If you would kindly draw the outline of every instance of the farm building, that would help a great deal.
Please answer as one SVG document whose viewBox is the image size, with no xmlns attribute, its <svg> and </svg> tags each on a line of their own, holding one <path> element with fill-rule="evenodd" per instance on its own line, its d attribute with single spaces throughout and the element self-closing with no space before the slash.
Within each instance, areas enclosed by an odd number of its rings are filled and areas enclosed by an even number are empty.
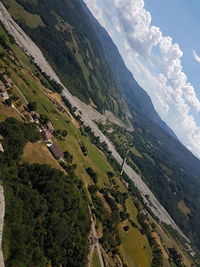
<svg viewBox="0 0 200 267">
<path fill-rule="evenodd" d="M 3 100 L 9 99 L 9 96 L 6 90 L 2 88 L 0 88 L 0 95 L 2 96 Z"/>
<path fill-rule="evenodd" d="M 45 126 L 46 126 L 48 130 L 52 133 L 54 132 L 54 128 L 51 122 L 49 121 L 48 121 Z"/>
<path fill-rule="evenodd" d="M 39 118 L 40 120 L 40 114 L 34 111 L 33 112 L 32 110 L 31 115 L 34 121 L 38 124 L 40 123 Z"/>
<path fill-rule="evenodd" d="M 52 136 L 51 132 L 47 130 L 43 130 L 42 132 L 42 136 L 44 140 L 45 142 L 46 140 L 46 142 L 51 140 L 53 136 Z"/>
<path fill-rule="evenodd" d="M 7 89 L 11 88 L 12 85 L 12 81 L 5 73 L 2 78 L 1 77 L 3 84 L 4 84 L 6 88 L 9 88 Z"/>
<path fill-rule="evenodd" d="M 54 143 L 49 147 L 49 148 L 52 154 L 56 159 L 60 159 L 64 157 L 64 155 L 61 149 L 58 144 Z"/>
</svg>

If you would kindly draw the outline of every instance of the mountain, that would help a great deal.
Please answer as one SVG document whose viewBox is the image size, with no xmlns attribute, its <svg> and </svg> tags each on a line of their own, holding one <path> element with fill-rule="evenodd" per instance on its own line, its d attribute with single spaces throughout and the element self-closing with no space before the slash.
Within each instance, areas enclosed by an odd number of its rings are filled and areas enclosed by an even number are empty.
<svg viewBox="0 0 200 267">
<path fill-rule="evenodd" d="M 48 7 L 45 1 L 9 1 L 3 1 L 6 6 L 19 24 L 39 47 L 43 52 L 45 56 L 53 67 L 63 83 L 73 94 L 88 104 L 90 103 L 103 113 L 107 108 L 124 119 L 126 112 L 125 104 L 112 73 L 105 59 L 103 50 L 87 16 L 85 16 L 82 7 L 78 1 L 48 1 Z M 27 11 L 33 14 L 33 20 L 32 25 L 27 18 Z M 21 12 L 14 12 L 18 10 Z"/>
<path fill-rule="evenodd" d="M 121 57 L 117 59 L 128 81 L 122 79 L 120 70 L 113 71 L 91 20 L 78 1 L 48 0 L 48 6 L 44 0 L 7 0 L 3 1 L 16 21 L 41 49 L 43 53 L 63 83 L 73 94 L 103 113 L 105 108 L 110 110 L 125 121 L 128 112 L 132 114 L 131 122 L 134 128 L 134 132 L 129 132 L 125 128 L 105 120 L 104 124 L 97 122 L 99 130 L 93 120 L 98 112 L 93 109 L 94 118 L 89 113 L 90 109 L 81 109 L 85 104 L 79 100 L 78 110 L 71 106 L 67 98 L 63 98 L 63 103 L 59 94 L 63 89 L 35 64 L 33 58 L 24 54 L 1 24 L 0 31 L 1 51 L 1 71 L 12 80 L 9 99 L 0 98 L 0 133 L 3 138 L 2 143 L 5 153 L 0 153 L 0 175 L 5 191 L 6 211 L 3 241 L 3 252 L 7 266 L 85 266 L 87 261 L 93 259 L 92 266 L 98 266 L 96 249 L 92 250 L 97 236 L 101 245 L 102 258 L 108 266 L 167 266 L 171 264 L 191 266 L 194 261 L 198 262 L 198 251 L 200 247 L 199 212 L 200 199 L 199 194 L 200 187 L 199 182 L 200 167 L 199 160 L 178 141 L 172 137 L 155 122 L 144 114 L 152 109 L 152 104 L 145 92 L 136 84 L 132 87 L 133 78 L 124 66 Z M 127 103 L 128 92 L 122 88 L 123 84 L 132 91 L 138 101 Z M 119 175 L 121 170 L 119 157 L 127 157 L 123 175 Z M 143 96 L 146 102 L 145 111 L 141 111 Z M 97 233 L 90 231 L 91 222 L 97 229 Z M 185 238 L 181 230 L 191 239 L 191 243 Z M 121 82 L 116 78 L 117 72 L 121 76 Z M 113 43 L 109 40 L 105 43 L 112 47 Z M 60 170 L 63 174 L 55 172 L 51 168 Z M 152 118 L 156 119 L 156 113 L 152 112 Z M 194 260 L 194 251 L 190 246 L 194 246 L 196 254 Z M 37 125 L 36 129 L 32 124 L 33 120 Z M 127 156 L 127 147 L 131 150 Z M 43 132 L 38 136 L 38 129 Z M 115 48 L 115 56 L 119 55 Z M 172 218 L 181 229 L 176 226 Z M 89 246 L 87 236 L 91 245 Z"/>
<path fill-rule="evenodd" d="M 44 54 L 48 59 L 63 82 L 72 93 L 87 103 L 94 103 L 100 112 L 104 112 L 105 109 L 109 109 L 121 118 L 125 119 L 127 114 L 125 101 L 122 96 L 125 96 L 128 105 L 138 109 L 138 111 L 143 113 L 174 137 L 177 138 L 172 131 L 160 118 L 154 108 L 150 98 L 147 94 L 137 83 L 130 72 L 126 67 L 120 55 L 118 50 L 105 30 L 94 19 L 82 2 L 76 1 L 72 3 L 72 1 L 62 2 L 49 1 L 48 7 L 45 6 L 45 2 L 26 2 L 22 0 L 12 1 L 9 0 L 4 2 L 7 7 L 12 6 L 12 8 L 18 9 L 20 4 L 28 11 L 38 14 L 40 18 L 40 24 L 35 27 L 27 24 L 25 18 L 26 14 L 21 11 L 21 18 L 14 12 L 13 14 L 18 23 L 26 31 L 42 50 Z M 42 37 L 49 35 L 48 40 Z M 50 10 L 56 10 L 53 14 Z M 88 16 L 84 16 L 86 11 Z"/>
<path fill-rule="evenodd" d="M 1 198 L 0 207 L 2 220 L 0 226 L 0 232 L 3 230 L 2 245 L 4 260 L 0 257 L 0 266 L 29 266 L 44 267 L 49 266 L 80 267 L 87 266 L 98 267 L 101 259 L 102 266 L 145 266 L 170 266 L 170 262 L 175 264 L 180 262 L 188 266 L 194 262 L 190 255 L 193 250 L 185 251 L 185 241 L 178 240 L 176 236 L 181 237 L 169 226 L 161 225 L 146 204 L 131 180 L 123 174 L 123 180 L 119 173 L 120 167 L 111 155 L 106 145 L 95 136 L 88 127 L 84 126 L 72 108 L 65 107 L 60 95 L 56 92 L 58 85 L 49 78 L 15 42 L 12 36 L 8 34 L 3 24 L 0 23 L 1 85 L 0 102 L 0 131 L 1 139 L 0 164 Z M 3 200 L 5 196 L 5 206 Z M 5 217 L 3 213 L 5 207 Z"/>
<path fill-rule="evenodd" d="M 88 15 L 91 21 L 93 27 L 98 37 L 103 49 L 106 56 L 107 61 L 116 79 L 119 86 L 120 91 L 124 96 L 129 106 L 134 108 L 145 115 L 154 122 L 158 124 L 162 128 L 172 136 L 177 139 L 176 135 L 174 133 L 160 117 L 156 111 L 149 96 L 142 87 L 138 84 L 134 78 L 132 73 L 128 69 L 125 64 L 116 46 L 107 32 L 99 23 L 94 17 L 89 10 L 85 4 L 81 1 L 82 4 L 85 11 Z"/>
</svg>

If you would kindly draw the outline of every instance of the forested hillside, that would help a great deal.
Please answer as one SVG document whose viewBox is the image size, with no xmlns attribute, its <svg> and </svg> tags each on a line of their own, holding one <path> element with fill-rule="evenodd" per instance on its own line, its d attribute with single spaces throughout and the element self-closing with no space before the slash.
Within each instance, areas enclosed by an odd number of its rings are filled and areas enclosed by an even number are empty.
<svg viewBox="0 0 200 267">
<path fill-rule="evenodd" d="M 62 81 L 73 94 L 102 113 L 107 109 L 126 121 L 127 117 L 127 105 L 132 116 L 130 120 L 135 131 L 130 132 L 109 122 L 105 124 L 96 121 L 102 131 L 112 142 L 123 159 L 130 148 L 127 162 L 143 179 L 179 226 L 190 239 L 192 243 L 188 244 L 176 231 L 160 222 L 152 213 L 148 206 L 134 184 L 125 174 L 120 175 L 120 166 L 109 150 L 107 144 L 94 135 L 92 129 L 81 120 L 81 113 L 76 114 L 76 108 L 71 107 L 66 99 L 61 99 L 62 87 L 44 73 L 15 43 L 13 39 L 6 31 L 3 25 L 0 26 L 1 79 L 10 78 L 9 88 L 3 87 L 0 98 L 0 141 L 4 149 L 0 154 L 0 177 L 5 190 L 6 210 L 3 239 L 3 250 L 6 266 L 46 266 L 50 267 L 65 266 L 100 266 L 95 245 L 98 239 L 105 266 L 167 266 L 192 266 L 193 262 L 199 263 L 200 236 L 199 224 L 200 218 L 200 161 L 177 140 L 172 137 L 173 133 L 160 127 L 162 122 L 154 109 L 150 99 L 127 70 L 114 45 L 103 30 L 99 28 L 99 34 L 95 33 L 95 27 L 78 0 L 47 0 L 26 0 L 4 0 L 3 2 L 16 21 L 40 48 Z M 93 220 L 98 234 L 93 233 L 91 225 Z"/>
<path fill-rule="evenodd" d="M 109 151 L 107 145 L 94 135 L 90 127 L 84 125 L 79 116 L 75 114 L 74 109 L 66 107 L 59 94 L 55 92 L 58 88 L 57 82 L 49 79 L 17 45 L 1 23 L 0 28 L 0 51 L 1 57 L 0 66 L 1 74 L 0 79 L 9 86 L 0 93 L 0 142 L 1 146 L 0 159 L 0 180 L 4 188 L 6 208 L 5 213 L 3 235 L 3 252 L 5 265 L 14 267 L 19 266 L 54 267 L 61 266 L 89 266 L 96 267 L 100 264 L 95 242 L 99 242 L 100 250 L 105 266 L 140 266 L 144 267 L 157 266 L 191 266 L 194 262 L 190 255 L 193 250 L 189 249 L 179 235 L 169 227 L 159 223 L 146 204 L 135 186 L 126 175 L 120 176 L 120 167 Z M 92 221 L 96 230 L 95 234 L 91 227 Z"/>
<path fill-rule="evenodd" d="M 44 54 L 52 65 L 60 78 L 70 91 L 88 104 L 96 105 L 98 110 L 103 113 L 105 109 L 109 109 L 119 116 L 123 117 L 126 111 L 124 107 L 124 102 L 121 96 L 120 92 L 106 61 L 104 55 L 102 48 L 91 25 L 89 18 L 85 15 L 79 1 L 67 1 L 59 0 L 57 1 L 49 0 L 47 6 L 46 1 L 25 1 L 21 0 L 13 1 L 3 1 L 11 13 L 19 24 L 31 37 L 42 50 Z M 37 16 L 32 18 L 36 21 L 32 26 L 26 18 L 28 12 Z"/>
<path fill-rule="evenodd" d="M 166 125 L 164 121 L 163 122 L 154 108 L 152 102 L 150 98 L 143 88 L 142 89 L 134 78 L 132 73 L 128 69 L 125 64 L 116 46 L 109 35 L 106 31 L 93 16 L 85 4 L 81 1 L 82 5 L 84 9 L 91 21 L 91 23 L 100 42 L 103 50 L 106 56 L 107 62 L 110 67 L 121 92 L 125 98 L 127 103 L 130 107 L 135 109 L 146 116 L 151 120 L 156 123 L 173 137 L 177 138 L 171 129 Z"/>
</svg>

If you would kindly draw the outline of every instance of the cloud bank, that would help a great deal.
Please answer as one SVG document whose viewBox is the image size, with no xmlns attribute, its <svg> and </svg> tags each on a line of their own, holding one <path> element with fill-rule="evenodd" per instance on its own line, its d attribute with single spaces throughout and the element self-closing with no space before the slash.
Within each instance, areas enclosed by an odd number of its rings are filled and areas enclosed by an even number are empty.
<svg viewBox="0 0 200 267">
<path fill-rule="evenodd" d="M 162 30 L 153 25 L 151 15 L 145 8 L 145 4 L 143 0 L 84 0 L 87 5 L 93 14 L 106 29 L 109 33 L 118 47 L 126 63 L 131 70 L 138 81 L 150 95 L 156 109 L 160 115 L 175 132 L 184 145 L 200 158 L 200 128 L 195 120 L 195 116 L 200 112 L 200 102 L 196 94 L 193 86 L 188 82 L 186 74 L 183 71 L 181 60 L 183 53 L 178 44 L 174 43 L 170 36 L 163 36 Z M 200 63 L 200 58 L 194 50 L 193 55 L 196 61 Z"/>
</svg>

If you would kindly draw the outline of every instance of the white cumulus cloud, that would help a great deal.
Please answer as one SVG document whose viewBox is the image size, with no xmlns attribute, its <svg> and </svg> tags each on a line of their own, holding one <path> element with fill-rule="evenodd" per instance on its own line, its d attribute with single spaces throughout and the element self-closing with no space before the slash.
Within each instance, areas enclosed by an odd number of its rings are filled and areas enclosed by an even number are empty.
<svg viewBox="0 0 200 267">
<path fill-rule="evenodd" d="M 182 142 L 187 147 L 196 155 L 200 158 L 200 128 L 197 124 L 193 115 L 200 111 L 200 102 L 196 94 L 194 87 L 188 81 L 186 74 L 184 73 L 181 60 L 183 53 L 178 44 L 173 42 L 172 38 L 168 36 L 163 36 L 162 30 L 153 25 L 151 14 L 145 8 L 144 0 L 84 0 L 87 5 L 94 15 L 110 34 L 122 55 L 127 66 L 132 70 L 133 74 L 138 81 L 149 94 L 151 97 L 155 107 L 161 116 L 174 131 Z M 200 58 L 193 49 L 193 55 L 196 61 L 200 62 Z"/>
</svg>

